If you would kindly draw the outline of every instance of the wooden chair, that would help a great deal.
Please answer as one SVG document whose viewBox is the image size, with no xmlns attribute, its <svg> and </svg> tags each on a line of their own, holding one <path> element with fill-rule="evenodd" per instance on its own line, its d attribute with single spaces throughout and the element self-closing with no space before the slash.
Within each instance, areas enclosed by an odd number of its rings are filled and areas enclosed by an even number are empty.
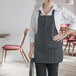
<svg viewBox="0 0 76 76">
<path fill-rule="evenodd" d="M 75 44 L 76 46 L 76 32 L 74 32 L 74 33 L 69 35 L 62 40 L 64 46 L 65 46 L 64 51 L 65 51 L 68 46 L 68 55 L 70 52 L 70 48 L 73 43 L 72 55 L 73 55 Z M 66 31 L 70 29 L 68 27 L 71 25 L 69 24 L 61 24 L 60 32 L 61 30 L 61 32 L 65 32 Z M 64 45 L 65 42 L 67 44 Z"/>
<path fill-rule="evenodd" d="M 26 28 L 24 32 L 24 36 L 22 41 L 21 44 L 22 45 L 5 45 L 1 48 L 3 48 L 2 57 L 2 63 L 5 62 L 5 58 L 6 58 L 7 51 L 19 51 L 21 54 L 26 64 L 27 64 L 27 66 L 29 61 L 27 56 L 23 49 L 23 45 L 25 40 L 28 33 L 29 29 Z"/>
<path fill-rule="evenodd" d="M 75 37 L 75 41 L 71 43 L 73 44 L 72 52 L 72 56 L 75 55 L 76 55 L 75 53 L 74 55 L 74 52 L 76 44 L 76 35 Z"/>
<path fill-rule="evenodd" d="M 70 52 L 70 48 L 72 45 L 72 44 L 75 40 L 75 36 L 73 35 L 68 35 L 70 36 L 66 37 L 67 44 L 65 45 L 64 52 L 68 46 L 68 55 Z M 63 40 L 64 40 L 64 39 L 63 38 Z"/>
<path fill-rule="evenodd" d="M 61 24 L 60 31 L 62 33 L 68 30 L 70 28 L 67 28 L 71 25 L 69 24 Z M 62 41 L 63 42 L 64 50 L 65 51 L 68 45 L 68 37 L 70 36 L 66 36 Z"/>
</svg>

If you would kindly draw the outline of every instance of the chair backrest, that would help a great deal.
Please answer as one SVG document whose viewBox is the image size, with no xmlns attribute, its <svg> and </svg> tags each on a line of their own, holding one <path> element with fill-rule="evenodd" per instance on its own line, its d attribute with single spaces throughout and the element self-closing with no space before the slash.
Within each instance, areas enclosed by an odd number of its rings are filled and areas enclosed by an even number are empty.
<svg viewBox="0 0 76 76">
<path fill-rule="evenodd" d="M 24 42 L 29 30 L 27 27 L 24 31 L 24 35 L 21 43 L 21 49 L 23 46 Z"/>
<path fill-rule="evenodd" d="M 69 24 L 61 24 L 61 27 L 69 27 L 71 25 Z"/>
<path fill-rule="evenodd" d="M 76 40 L 76 36 L 74 35 L 68 35 L 70 36 L 69 39 L 70 40 Z"/>
</svg>

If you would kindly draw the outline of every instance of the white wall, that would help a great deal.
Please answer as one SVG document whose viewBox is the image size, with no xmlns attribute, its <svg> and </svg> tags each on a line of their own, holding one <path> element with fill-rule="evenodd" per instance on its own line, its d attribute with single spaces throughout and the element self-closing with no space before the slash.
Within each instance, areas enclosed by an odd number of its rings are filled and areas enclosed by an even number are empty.
<svg viewBox="0 0 76 76">
<path fill-rule="evenodd" d="M 0 38 L 0 60 L 1 62 L 2 50 L 2 46 L 5 44 L 20 44 L 21 41 L 23 36 L 23 32 L 25 28 L 30 26 L 30 20 L 33 9 L 35 4 L 35 0 L 0 0 L 0 33 L 8 33 L 11 35 L 5 38 Z M 7 60 L 6 58 L 7 62 L 9 60 L 22 60 L 20 53 L 16 52 L 17 53 L 13 52 L 8 52 L 7 55 Z M 28 41 L 28 37 L 25 42 L 27 43 L 24 45 L 25 51 L 28 51 L 29 50 L 28 45 L 29 45 Z"/>
<path fill-rule="evenodd" d="M 0 33 L 8 33 L 11 35 L 5 38 L 0 38 L 0 62 L 1 60 L 2 50 L 2 46 L 5 44 L 20 44 L 23 34 L 23 31 L 25 28 L 30 26 L 30 21 L 33 9 L 34 9 L 34 6 L 35 4 L 40 5 L 42 1 L 43 0 L 35 0 L 37 1 L 33 0 L 0 0 Z M 18 60 L 16 61 L 20 61 L 22 60 L 21 55 L 17 52 L 8 52 L 6 60 L 9 61 L 14 61 Z M 76 13 L 76 9 L 75 11 L 76 5 L 74 4 L 75 5 L 69 6 L 68 7 L 65 3 L 65 0 L 59 0 L 55 1 L 58 2 L 56 3 L 66 7 L 70 10 Z M 28 52 L 29 50 L 29 41 L 28 36 L 25 42 L 24 48 L 25 52 Z M 75 0 L 75 4 L 76 3 L 76 0 Z"/>
<path fill-rule="evenodd" d="M 74 4 L 72 5 L 66 5 L 66 0 L 56 0 L 56 3 L 60 5 L 65 7 L 76 14 L 76 0 L 74 0 Z"/>
</svg>

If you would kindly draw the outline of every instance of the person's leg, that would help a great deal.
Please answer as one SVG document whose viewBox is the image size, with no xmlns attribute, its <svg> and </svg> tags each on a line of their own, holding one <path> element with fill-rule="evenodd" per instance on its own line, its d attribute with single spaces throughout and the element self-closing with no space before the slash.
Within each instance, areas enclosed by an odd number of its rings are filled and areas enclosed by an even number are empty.
<svg viewBox="0 0 76 76">
<path fill-rule="evenodd" d="M 60 64 L 56 63 L 53 63 L 55 64 L 47 64 L 48 76 L 58 76 L 58 65 Z"/>
<path fill-rule="evenodd" d="M 46 76 L 46 64 L 39 63 L 35 63 L 36 69 L 36 76 Z"/>
</svg>

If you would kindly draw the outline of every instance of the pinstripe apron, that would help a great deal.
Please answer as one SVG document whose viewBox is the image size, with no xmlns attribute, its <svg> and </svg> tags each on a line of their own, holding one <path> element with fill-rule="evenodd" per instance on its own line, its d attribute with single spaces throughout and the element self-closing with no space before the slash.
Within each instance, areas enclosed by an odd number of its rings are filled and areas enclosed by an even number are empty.
<svg viewBox="0 0 76 76">
<path fill-rule="evenodd" d="M 35 43 L 34 54 L 34 58 L 36 63 L 58 63 L 62 61 L 63 59 L 63 54 L 62 45 L 61 41 L 53 41 L 53 36 L 57 35 L 58 33 L 55 25 L 54 14 L 54 9 L 52 12 L 52 15 L 47 15 L 49 16 L 45 15 L 41 15 L 41 11 L 39 11 L 38 24 L 38 30 L 36 35 L 35 36 Z"/>
</svg>

